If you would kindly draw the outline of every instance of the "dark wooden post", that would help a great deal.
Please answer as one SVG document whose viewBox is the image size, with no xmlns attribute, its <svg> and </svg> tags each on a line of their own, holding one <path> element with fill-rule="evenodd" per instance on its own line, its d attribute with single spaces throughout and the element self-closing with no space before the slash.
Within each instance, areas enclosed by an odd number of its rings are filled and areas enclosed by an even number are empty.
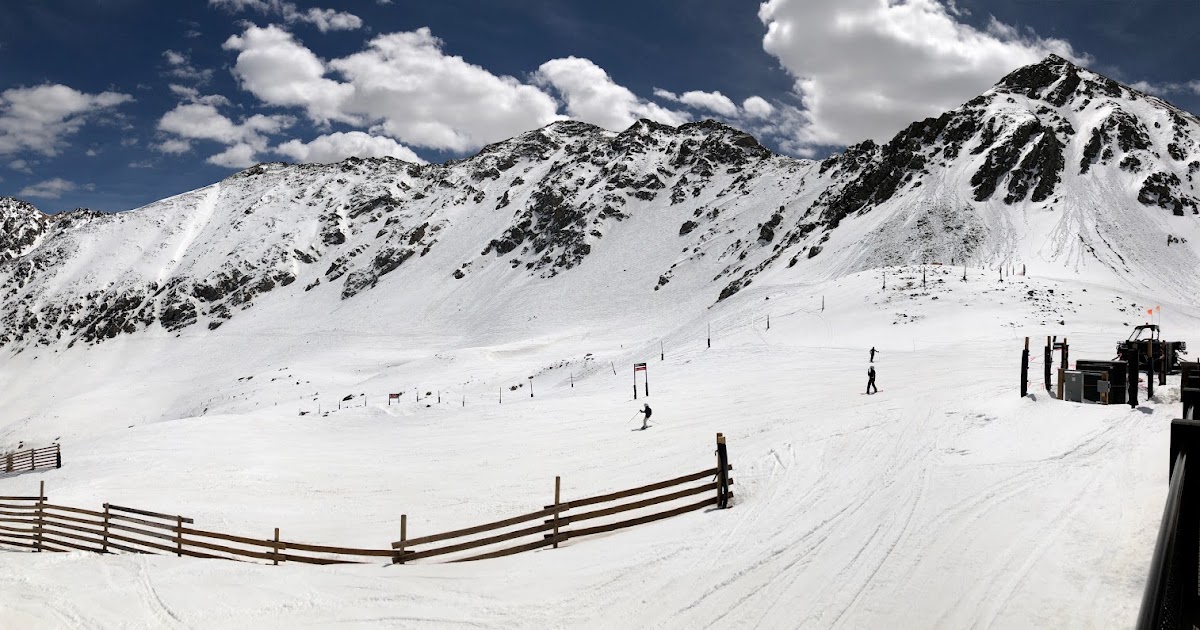
<svg viewBox="0 0 1200 630">
<path fill-rule="evenodd" d="M 558 548 L 559 522 L 559 511 L 561 483 L 561 477 L 556 475 L 555 482 L 554 509 L 553 518 L 553 548 Z"/>
<path fill-rule="evenodd" d="M 105 503 L 104 508 L 102 543 L 102 549 L 103 553 L 108 553 L 108 539 L 109 533 L 110 513 L 109 504 Z"/>
<path fill-rule="evenodd" d="M 1044 378 L 1045 388 L 1047 392 L 1051 391 L 1052 350 L 1052 340 L 1048 335 L 1044 352 Z"/>
<path fill-rule="evenodd" d="M 636 400 L 638 396 L 636 385 L 636 377 L 637 369 L 635 364 L 633 374 L 633 384 L 632 382 L 633 389 L 633 399 Z"/>
<path fill-rule="evenodd" d="M 273 565 L 278 566 L 280 558 L 280 529 L 278 527 L 274 528 L 273 555 Z"/>
<path fill-rule="evenodd" d="M 46 496 L 45 493 L 45 481 L 39 481 L 39 493 L 36 511 L 36 520 L 35 547 L 37 552 L 42 552 L 44 520 L 44 508 Z"/>
<path fill-rule="evenodd" d="M 1165 387 L 1167 383 L 1167 375 L 1169 371 L 1169 360 L 1168 355 L 1170 354 L 1168 344 L 1160 342 L 1160 346 L 1163 351 L 1163 360 L 1159 374 L 1159 385 Z M 1181 385 L 1181 392 L 1182 390 L 1182 383 Z"/>
<path fill-rule="evenodd" d="M 1022 398 L 1026 397 L 1028 393 L 1028 381 L 1029 359 L 1029 337 L 1026 337 L 1024 348 L 1022 352 L 1021 374 L 1020 393 Z"/>
<path fill-rule="evenodd" d="M 404 564 L 405 545 L 407 538 L 407 531 L 406 524 L 407 516 L 402 514 L 401 519 L 401 537 L 396 550 L 396 554 L 393 558 L 393 564 Z"/>
<path fill-rule="evenodd" d="M 10 454 L 6 454 L 6 461 L 5 472 L 12 472 L 13 466 L 13 454 L 9 453 Z"/>
<path fill-rule="evenodd" d="M 707 324 L 707 348 L 711 348 L 711 324 Z"/>
<path fill-rule="evenodd" d="M 177 535 L 176 539 L 177 547 L 177 557 L 182 557 L 183 543 L 183 517 L 177 515 L 177 524 L 176 531 Z"/>
<path fill-rule="evenodd" d="M 1127 397 L 1129 405 L 1133 408 L 1137 407 L 1138 403 L 1138 383 L 1140 372 L 1140 361 L 1139 350 L 1136 344 L 1131 344 L 1132 347 L 1126 352 L 1124 357 L 1127 362 Z"/>
<path fill-rule="evenodd" d="M 59 444 L 55 444 L 56 468 L 61 468 L 61 450 Z"/>
<path fill-rule="evenodd" d="M 1061 346 L 1061 362 L 1063 369 L 1069 369 L 1069 348 L 1068 341 L 1065 336 Z"/>
<path fill-rule="evenodd" d="M 530 397 L 532 398 L 534 397 L 533 384 L 533 378 L 532 376 L 528 377 L 528 378 L 530 386 Z"/>
<path fill-rule="evenodd" d="M 716 438 L 717 444 L 717 456 L 718 498 L 717 505 L 718 509 L 726 509 L 728 506 L 728 488 L 729 484 L 728 471 L 728 458 L 725 438 L 722 433 L 718 433 Z"/>
<path fill-rule="evenodd" d="M 1146 341 L 1147 353 L 1147 397 L 1148 401 L 1153 396 L 1154 378 L 1154 365 L 1153 342 L 1149 340 Z"/>
<path fill-rule="evenodd" d="M 766 317 L 766 330 L 768 330 L 769 332 L 770 326 L 770 314 L 768 313 Z"/>
</svg>

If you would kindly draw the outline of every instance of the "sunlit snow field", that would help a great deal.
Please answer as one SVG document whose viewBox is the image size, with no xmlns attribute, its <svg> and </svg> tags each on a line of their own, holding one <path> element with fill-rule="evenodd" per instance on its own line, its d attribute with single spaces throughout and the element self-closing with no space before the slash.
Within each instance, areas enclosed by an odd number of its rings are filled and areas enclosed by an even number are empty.
<svg viewBox="0 0 1200 630">
<path fill-rule="evenodd" d="M 95 347 L 30 349 L 0 358 L 0 447 L 63 445 L 63 468 L 0 479 L 0 495 L 32 494 L 43 479 L 52 502 L 93 508 L 105 501 L 188 516 L 210 529 L 263 536 L 279 526 L 286 537 L 327 544 L 385 547 L 398 538 L 401 513 L 412 537 L 536 510 L 552 500 L 555 475 L 562 475 L 564 499 L 630 487 L 711 467 L 715 433 L 727 435 L 736 492 L 732 510 L 709 510 L 501 559 L 454 565 L 269 566 L 172 557 L 0 552 L 0 628 L 100 627 L 568 627 L 1032 628 L 1130 626 L 1136 615 L 1166 492 L 1169 422 L 1179 412 L 1177 376 L 1137 408 L 1053 401 L 1043 390 L 1040 357 L 1046 334 L 1069 337 L 1072 359 L 1108 359 L 1150 306 L 1161 305 L 1165 337 L 1195 340 L 1197 309 L 1070 279 L 1005 277 L 996 271 L 930 266 L 925 290 L 917 268 L 878 270 L 810 286 L 768 277 L 697 317 L 664 307 L 600 312 L 586 303 L 532 302 L 523 322 L 476 321 L 446 333 L 440 322 L 413 318 L 393 328 L 386 307 L 355 311 L 355 318 L 310 317 L 299 301 L 275 300 L 212 331 L 123 336 Z M 1032 337 L 1031 398 L 1018 396 L 1020 353 L 1025 335 Z M 651 396 L 633 401 L 631 365 L 648 362 Z M 878 395 L 864 395 L 869 347 L 877 347 Z M 633 431 L 642 402 L 654 407 L 651 430 Z M 386 393 L 403 391 L 399 404 L 387 405 Z"/>
</svg>

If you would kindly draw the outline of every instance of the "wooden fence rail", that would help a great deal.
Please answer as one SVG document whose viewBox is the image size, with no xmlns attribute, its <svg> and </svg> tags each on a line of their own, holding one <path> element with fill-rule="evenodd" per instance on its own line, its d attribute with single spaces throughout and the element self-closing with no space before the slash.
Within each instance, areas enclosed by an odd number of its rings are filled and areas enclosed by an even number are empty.
<svg viewBox="0 0 1200 630">
<path fill-rule="evenodd" d="M 47 447 L 16 452 L 0 455 L 0 472 L 7 474 L 28 472 L 40 469 L 61 468 L 61 454 L 60 445 L 54 444 Z"/>
<path fill-rule="evenodd" d="M 15 547 L 34 551 L 157 554 L 244 561 L 296 562 L 319 565 L 361 563 L 384 557 L 398 564 L 447 555 L 452 562 L 493 558 L 560 544 L 567 540 L 643 524 L 711 506 L 725 507 L 730 497 L 728 470 L 732 470 L 724 451 L 724 438 L 718 433 L 718 467 L 626 490 L 569 501 L 561 501 L 561 479 L 556 477 L 554 503 L 534 512 L 466 528 L 408 539 L 406 514 L 401 516 L 401 540 L 384 549 L 325 546 L 281 539 L 279 527 L 269 536 L 261 538 L 223 533 L 199 528 L 192 518 L 105 503 L 99 511 L 49 503 L 42 481 L 37 496 L 0 496 L 0 547 Z M 569 530 L 574 524 L 639 511 L 637 516 Z M 588 506 L 614 503 L 643 495 L 654 495 L 587 511 L 570 512 Z M 653 506 L 667 507 L 664 511 L 645 513 Z M 528 539 L 516 545 L 505 545 L 523 538 Z M 693 497 L 711 495 L 695 501 Z"/>
<path fill-rule="evenodd" d="M 718 467 L 683 476 L 626 490 L 567 501 L 561 501 L 561 478 L 556 476 L 554 502 L 541 510 L 468 528 L 412 538 L 407 537 L 407 515 L 402 516 L 402 537 L 391 545 L 396 552 L 393 563 L 405 563 L 426 558 L 470 552 L 447 559 L 452 562 L 490 559 L 559 544 L 573 538 L 603 533 L 660 520 L 711 506 L 726 507 L 732 494 L 727 488 L 734 482 L 727 474 L 733 468 L 728 463 L 723 434 L 717 434 Z M 564 529 L 576 523 L 637 511 L 668 503 L 672 504 L 666 511 L 643 513 L 634 517 L 577 529 Z M 584 507 L 611 503 L 648 494 L 653 496 L 584 512 L 570 512 Z M 711 492 L 709 497 L 683 504 L 682 500 Z M 426 545 L 445 541 L 457 541 L 430 548 Z M 653 494 L 689 485 L 689 487 L 662 494 Z M 511 545 L 515 540 L 530 539 L 519 544 Z M 490 534 L 476 538 L 480 534 Z"/>
</svg>

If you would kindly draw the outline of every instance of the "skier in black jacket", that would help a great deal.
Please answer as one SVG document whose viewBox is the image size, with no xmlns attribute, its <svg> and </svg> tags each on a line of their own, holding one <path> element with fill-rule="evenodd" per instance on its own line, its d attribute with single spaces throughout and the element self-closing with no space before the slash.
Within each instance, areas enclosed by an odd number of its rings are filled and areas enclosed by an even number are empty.
<svg viewBox="0 0 1200 630">
<path fill-rule="evenodd" d="M 878 391 L 875 382 L 876 375 L 874 367 L 870 366 L 868 370 L 868 374 L 867 395 L 871 394 L 873 388 L 875 393 Z"/>
<path fill-rule="evenodd" d="M 874 357 L 877 351 L 873 346 L 870 350 L 870 362 L 873 363 Z"/>
<path fill-rule="evenodd" d="M 644 414 L 642 430 L 648 428 L 648 419 L 651 417 L 652 411 L 648 404 L 644 404 L 644 409 L 640 412 Z"/>
</svg>

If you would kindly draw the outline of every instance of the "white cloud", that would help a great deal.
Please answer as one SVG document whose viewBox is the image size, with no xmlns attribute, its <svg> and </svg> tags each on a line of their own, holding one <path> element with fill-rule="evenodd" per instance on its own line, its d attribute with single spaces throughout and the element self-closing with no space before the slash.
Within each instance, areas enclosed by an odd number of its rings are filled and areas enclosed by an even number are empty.
<svg viewBox="0 0 1200 630">
<path fill-rule="evenodd" d="M 155 149 L 163 153 L 178 155 L 190 152 L 192 148 L 191 142 L 187 140 L 178 138 L 170 138 L 158 144 L 154 145 Z"/>
<path fill-rule="evenodd" d="M 713 92 L 689 91 L 679 95 L 679 102 L 694 108 L 707 110 L 731 118 L 739 115 L 739 110 L 733 101 L 718 91 Z"/>
<path fill-rule="evenodd" d="M 1039 61 L 1050 53 L 1080 59 L 1065 40 L 1043 39 L 992 20 L 985 32 L 956 20 L 961 13 L 954 4 L 935 0 L 766 0 L 759 7 L 759 17 L 768 28 L 762 44 L 796 80 L 795 89 L 803 105 L 803 117 L 794 120 L 793 136 L 797 146 L 844 145 L 867 139 L 885 140 L 909 123 L 951 109 L 984 91 L 1016 67 Z"/>
<path fill-rule="evenodd" d="M 30 197 L 52 199 L 59 199 L 65 193 L 76 190 L 78 186 L 74 183 L 59 177 L 28 186 L 19 191 L 18 195 L 24 197 Z"/>
<path fill-rule="evenodd" d="M 742 107 L 746 115 L 752 118 L 768 118 L 775 112 L 775 108 L 769 102 L 762 98 L 757 96 L 752 96 L 744 100 Z"/>
<path fill-rule="evenodd" d="M 206 162 L 216 165 L 231 168 L 247 168 L 258 163 L 256 156 L 257 150 L 248 144 L 241 143 L 230 147 L 224 151 L 208 158 Z"/>
<path fill-rule="evenodd" d="M 1186 82 L 1172 82 L 1156 83 L 1144 81 L 1140 81 L 1130 84 L 1131 87 L 1142 92 L 1159 96 L 1166 96 L 1171 94 L 1184 93 L 1191 93 L 1200 95 L 1200 80 L 1193 80 Z"/>
<path fill-rule="evenodd" d="M 548 61 L 542 64 L 534 76 L 535 83 L 555 89 L 565 102 L 568 115 L 576 119 L 610 129 L 621 130 L 628 128 L 638 119 L 646 118 L 662 123 L 677 126 L 690 120 L 686 113 L 667 109 L 639 98 L 630 90 L 614 82 L 605 70 L 589 60 L 572 56 Z"/>
<path fill-rule="evenodd" d="M 234 13 L 249 10 L 280 17 L 289 24 L 300 22 L 312 24 L 322 32 L 334 30 L 355 30 L 361 28 L 363 24 L 362 19 L 353 14 L 329 9 L 312 8 L 300 11 L 294 3 L 281 0 L 209 0 L 209 6 L 221 8 Z"/>
<path fill-rule="evenodd" d="M 226 151 L 209 158 L 208 162 L 224 166 L 241 167 L 256 164 L 256 154 L 268 148 L 268 136 L 278 133 L 294 124 L 294 119 L 288 116 L 278 115 L 269 116 L 258 114 L 249 117 L 238 123 L 220 113 L 215 106 L 202 103 L 186 103 L 177 106 L 162 117 L 158 124 L 158 130 L 172 136 L 154 147 L 162 153 L 179 154 L 191 150 L 191 140 L 208 140 L 226 145 Z"/>
<path fill-rule="evenodd" d="M 10 169 L 28 174 L 33 173 L 29 163 L 23 159 L 18 159 L 10 162 L 8 166 Z"/>
<path fill-rule="evenodd" d="M 77 132 L 88 120 L 104 111 L 134 100 L 129 95 L 113 92 L 87 94 L 63 85 L 47 84 L 28 88 L 12 88 L 0 93 L 0 156 L 27 150 L 49 156 L 57 155 L 66 145 L 64 138 Z"/>
<path fill-rule="evenodd" d="M 388 135 L 413 145 L 461 151 L 478 147 L 555 121 L 557 105 L 549 95 L 512 77 L 495 75 L 458 57 L 443 54 L 441 41 L 425 27 L 416 31 L 383 35 L 372 40 L 367 50 L 329 63 L 348 81 L 354 92 L 347 109 L 379 124 L 378 128 Z"/>
<path fill-rule="evenodd" d="M 220 95 L 201 95 L 197 88 L 175 84 L 170 84 L 169 88 L 173 94 L 189 102 L 205 104 L 215 106 L 228 106 L 232 103 L 225 97 Z"/>
<path fill-rule="evenodd" d="M 167 74 L 178 79 L 194 81 L 198 84 L 204 84 L 211 80 L 213 73 L 212 69 L 199 70 L 193 66 L 187 54 L 172 50 L 163 51 L 163 56 L 168 66 Z"/>
<path fill-rule="evenodd" d="M 332 121 L 356 123 L 358 117 L 349 115 L 343 111 L 355 91 L 354 87 L 324 77 L 326 70 L 324 62 L 309 50 L 294 40 L 291 34 L 273 25 L 265 28 L 249 25 L 241 36 L 231 36 L 224 44 L 224 49 L 239 51 L 233 72 L 243 88 L 269 105 L 305 107 L 310 118 L 320 123 Z"/>
<path fill-rule="evenodd" d="M 303 107 L 310 119 L 319 124 L 340 122 L 362 127 L 373 126 L 373 130 L 412 145 L 459 151 L 469 150 L 557 120 L 555 100 L 537 88 L 510 77 L 497 76 L 460 58 L 443 54 L 440 41 L 427 29 L 377 36 L 364 51 L 325 63 L 281 28 L 248 26 L 242 35 L 231 37 L 224 47 L 239 52 L 233 71 L 242 86 L 268 105 Z M 344 82 L 326 77 L 329 71 L 339 73 Z"/>
<path fill-rule="evenodd" d="M 298 140 L 291 140 L 276 147 L 275 152 L 288 157 L 298 162 L 311 163 L 332 163 L 341 161 L 349 157 L 391 157 L 410 162 L 421 164 L 426 163 L 410 149 L 389 138 L 371 135 L 357 131 L 351 132 L 339 132 L 318 137 L 310 142 L 304 143 Z"/>
</svg>

